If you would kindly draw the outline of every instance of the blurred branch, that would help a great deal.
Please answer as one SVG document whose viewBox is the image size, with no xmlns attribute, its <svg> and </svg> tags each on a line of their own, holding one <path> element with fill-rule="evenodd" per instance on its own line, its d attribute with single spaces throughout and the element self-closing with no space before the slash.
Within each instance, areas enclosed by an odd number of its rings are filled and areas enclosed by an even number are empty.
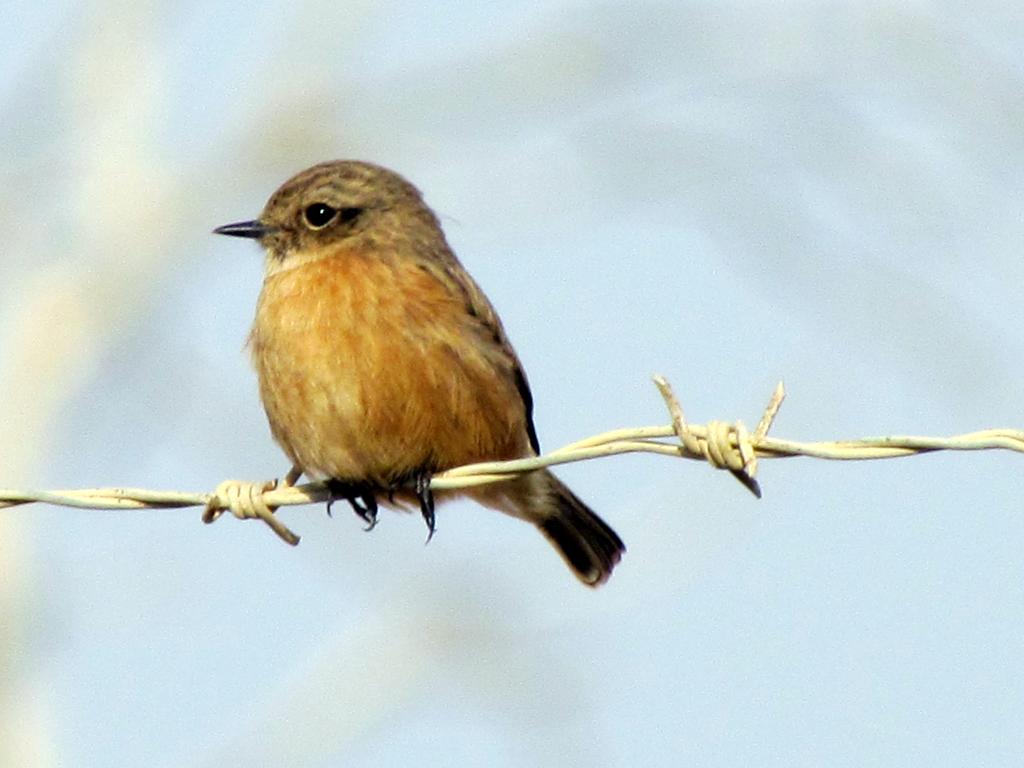
<svg viewBox="0 0 1024 768">
<path fill-rule="evenodd" d="M 801 456 L 833 460 L 860 460 L 893 458 L 944 450 L 960 451 L 1001 449 L 1024 453 L 1024 430 L 990 429 L 949 437 L 893 436 L 834 441 L 802 442 L 773 438 L 767 435 L 786 393 L 779 382 L 753 434 L 739 421 L 732 424 L 715 420 L 705 425 L 689 424 L 668 382 L 661 375 L 654 378 L 671 415 L 671 425 L 618 429 L 587 438 L 538 457 L 465 465 L 433 476 L 430 487 L 436 491 L 451 490 L 504 481 L 512 477 L 546 467 L 621 454 L 639 452 L 706 461 L 716 468 L 728 470 L 756 496 L 762 495 L 755 476 L 758 458 L 779 458 Z M 276 481 L 260 483 L 226 481 L 211 493 L 197 493 L 121 488 L 105 488 L 35 492 L 0 489 L 0 508 L 35 502 L 79 508 L 114 509 L 205 507 L 204 520 L 210 523 L 226 510 L 238 517 L 263 519 L 284 541 L 296 545 L 300 539 L 273 514 L 278 507 L 332 501 L 332 494 L 324 482 L 279 486 Z"/>
</svg>

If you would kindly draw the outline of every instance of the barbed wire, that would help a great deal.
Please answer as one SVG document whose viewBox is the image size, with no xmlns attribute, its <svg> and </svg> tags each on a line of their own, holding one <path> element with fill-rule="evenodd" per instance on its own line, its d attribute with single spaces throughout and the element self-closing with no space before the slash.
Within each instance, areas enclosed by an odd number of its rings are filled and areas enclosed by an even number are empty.
<svg viewBox="0 0 1024 768">
<path fill-rule="evenodd" d="M 806 442 L 778 439 L 768 435 L 786 393 L 781 382 L 777 385 L 755 430 L 749 433 L 742 422 L 711 421 L 705 425 L 689 424 L 671 387 L 663 376 L 653 377 L 671 415 L 670 425 L 618 429 L 598 434 L 537 457 L 465 465 L 434 475 L 430 484 L 433 491 L 453 490 L 504 481 L 514 476 L 552 466 L 628 453 L 652 453 L 665 456 L 706 461 L 716 468 L 727 470 L 759 499 L 762 491 L 755 477 L 758 459 L 800 456 L 831 460 L 865 460 L 895 458 L 937 451 L 1009 450 L 1024 453 L 1024 431 L 1002 428 L 983 430 L 949 437 L 889 436 L 833 441 Z M 294 546 L 300 539 L 273 514 L 280 507 L 330 501 L 333 495 L 324 482 L 295 485 L 273 481 L 258 483 L 228 480 L 209 493 L 168 491 L 128 488 L 103 488 L 45 491 L 0 490 L 0 508 L 36 503 L 79 508 L 116 510 L 204 507 L 203 522 L 212 522 L 227 510 L 240 519 L 262 519 L 281 539 Z"/>
</svg>

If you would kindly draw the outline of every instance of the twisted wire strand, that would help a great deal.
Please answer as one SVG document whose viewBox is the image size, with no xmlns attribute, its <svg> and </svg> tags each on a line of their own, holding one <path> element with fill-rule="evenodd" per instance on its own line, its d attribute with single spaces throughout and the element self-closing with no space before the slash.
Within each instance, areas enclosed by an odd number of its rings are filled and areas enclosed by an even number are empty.
<svg viewBox="0 0 1024 768">
<path fill-rule="evenodd" d="M 1006 450 L 1024 453 L 1024 431 L 999 427 L 946 437 L 892 435 L 848 440 L 805 442 L 775 438 L 767 435 L 786 395 L 780 381 L 752 434 L 739 422 L 712 421 L 705 425 L 689 424 L 671 387 L 661 375 L 653 378 L 672 417 L 669 425 L 616 429 L 585 438 L 538 457 L 471 464 L 436 474 L 430 484 L 434 491 L 457 489 L 504 481 L 516 475 L 547 467 L 628 453 L 651 453 L 665 456 L 706 461 L 717 469 L 726 469 L 756 496 L 761 497 L 760 487 L 755 477 L 759 460 L 801 456 L 829 460 L 869 460 L 895 458 L 938 451 Z M 186 492 L 128 488 L 101 488 L 43 491 L 0 489 L 0 508 L 36 503 L 68 507 L 112 510 L 205 507 L 204 520 L 210 523 L 227 510 L 237 517 L 263 519 L 285 542 L 295 545 L 300 539 L 273 514 L 278 507 L 328 501 L 332 495 L 322 482 L 282 487 L 274 481 L 254 483 L 227 480 L 211 492 Z"/>
</svg>

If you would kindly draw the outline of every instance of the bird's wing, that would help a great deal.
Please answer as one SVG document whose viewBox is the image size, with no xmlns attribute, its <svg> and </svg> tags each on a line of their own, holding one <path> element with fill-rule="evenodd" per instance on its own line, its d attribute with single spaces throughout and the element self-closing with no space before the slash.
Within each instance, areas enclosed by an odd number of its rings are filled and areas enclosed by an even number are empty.
<svg viewBox="0 0 1024 768">
<path fill-rule="evenodd" d="M 497 314 L 487 297 L 449 249 L 445 249 L 445 253 L 435 254 L 435 258 L 420 265 L 463 300 L 468 314 L 479 324 L 482 332 L 492 340 L 503 362 L 508 365 L 524 407 L 526 429 L 530 444 L 536 454 L 541 453 L 533 419 L 533 398 L 525 372 Z"/>
</svg>

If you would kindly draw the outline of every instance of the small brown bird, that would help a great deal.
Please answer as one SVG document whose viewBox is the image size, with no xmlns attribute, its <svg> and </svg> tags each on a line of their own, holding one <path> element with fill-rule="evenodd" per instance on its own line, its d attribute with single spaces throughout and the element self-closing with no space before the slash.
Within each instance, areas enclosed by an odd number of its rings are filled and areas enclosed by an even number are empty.
<svg viewBox="0 0 1024 768">
<path fill-rule="evenodd" d="M 467 463 L 537 456 L 539 446 L 532 418 L 532 396 L 520 362 L 493 307 L 450 249 L 437 218 L 413 185 L 391 170 L 364 162 L 338 161 L 316 165 L 292 177 L 272 195 L 258 219 L 222 226 L 215 233 L 257 239 L 266 250 L 265 277 L 249 342 L 272 434 L 294 465 L 285 482 L 292 483 L 302 474 L 327 481 L 337 499 L 346 499 L 371 528 L 376 521 L 378 500 L 400 507 L 419 507 L 432 534 L 435 508 L 429 480 L 433 474 Z M 549 471 L 541 470 L 506 481 L 459 491 L 438 492 L 438 501 L 464 494 L 483 504 L 535 524 L 559 551 L 579 579 L 593 587 L 606 581 L 625 549 L 618 535 Z"/>
</svg>

